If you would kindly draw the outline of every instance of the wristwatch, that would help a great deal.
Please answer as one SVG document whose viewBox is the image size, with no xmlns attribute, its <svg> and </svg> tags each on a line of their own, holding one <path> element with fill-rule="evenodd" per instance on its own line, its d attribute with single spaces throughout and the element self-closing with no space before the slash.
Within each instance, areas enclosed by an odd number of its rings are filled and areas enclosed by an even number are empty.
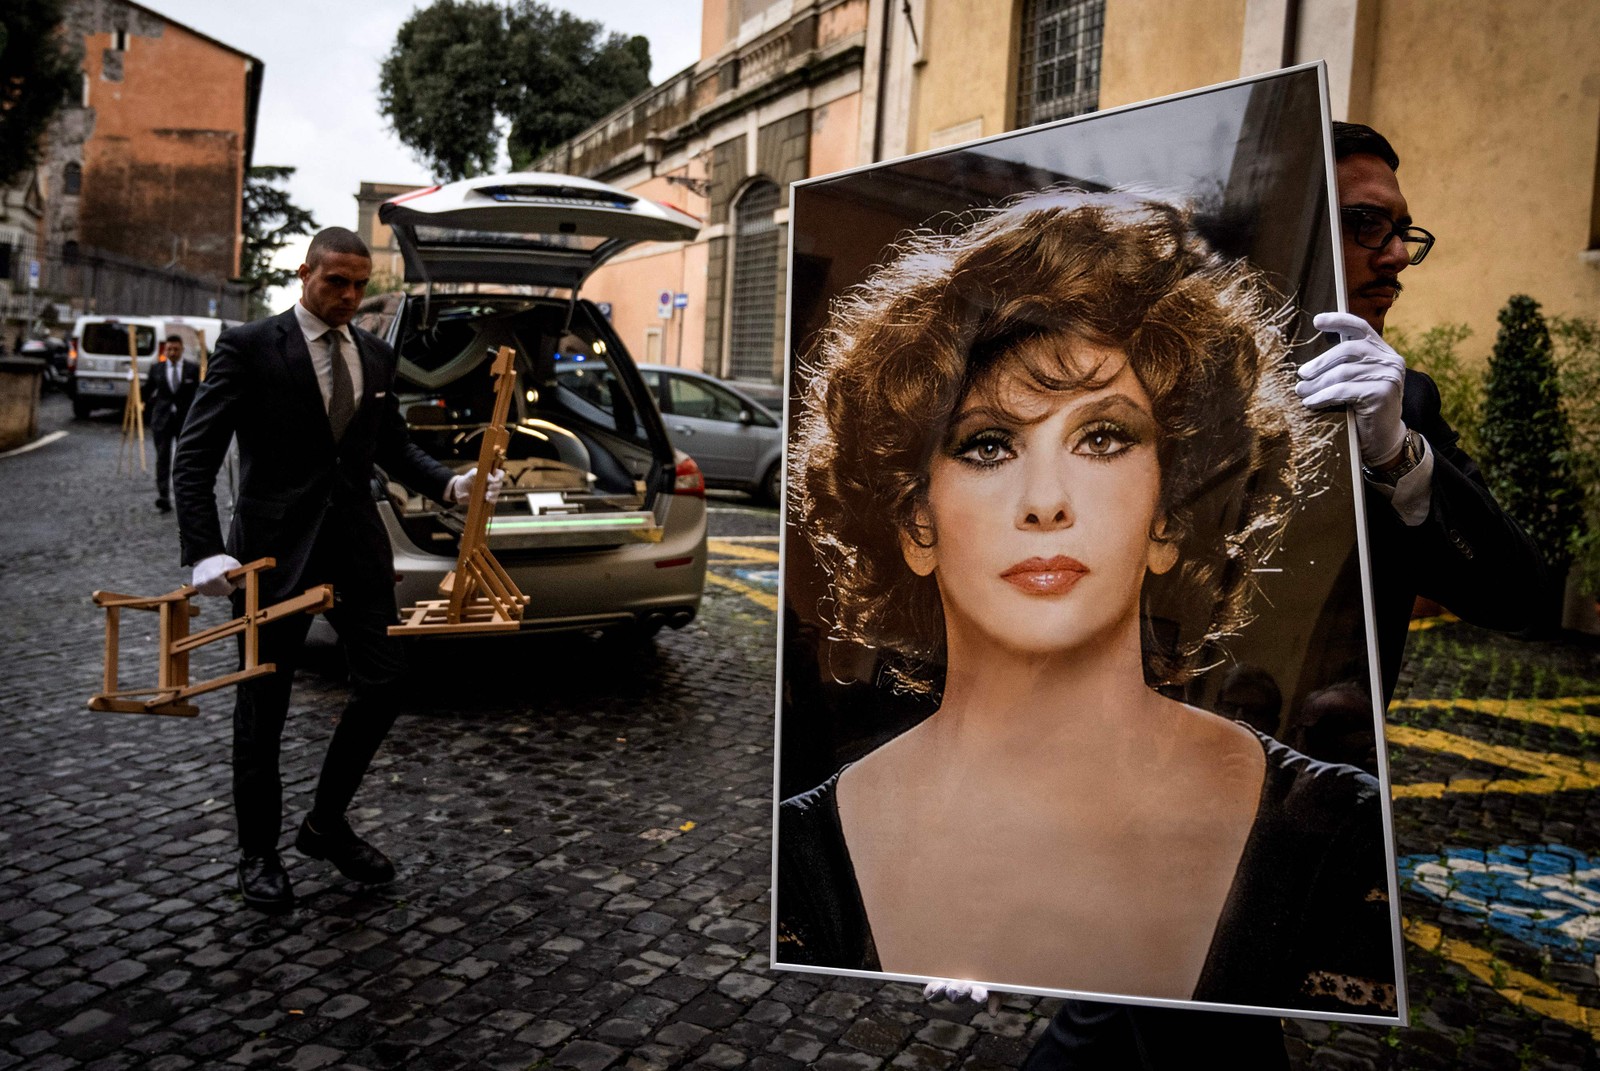
<svg viewBox="0 0 1600 1071">
<path fill-rule="evenodd" d="M 1388 469 L 1379 471 L 1363 465 L 1364 476 L 1370 481 L 1392 487 L 1397 485 L 1398 481 L 1416 468 L 1422 462 L 1425 451 L 1424 444 L 1421 434 L 1409 428 L 1403 440 L 1400 457 L 1397 463 Z"/>
</svg>

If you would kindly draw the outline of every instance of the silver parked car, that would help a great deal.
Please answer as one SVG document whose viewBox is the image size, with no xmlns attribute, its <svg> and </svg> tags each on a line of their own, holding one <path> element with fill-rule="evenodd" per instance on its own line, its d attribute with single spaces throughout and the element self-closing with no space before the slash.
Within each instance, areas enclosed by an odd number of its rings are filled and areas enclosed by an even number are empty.
<svg viewBox="0 0 1600 1071">
<path fill-rule="evenodd" d="M 641 365 L 640 369 L 657 402 L 675 446 L 694 457 L 709 487 L 739 489 L 776 506 L 781 494 L 782 462 L 781 401 L 776 412 L 740 383 L 724 381 L 702 372 L 671 366 Z"/>
<path fill-rule="evenodd" d="M 501 292 L 390 294 L 368 299 L 356 322 L 388 340 L 397 349 L 402 408 L 417 444 L 463 472 L 475 462 L 494 396 L 490 357 L 501 344 L 517 349 L 517 378 L 504 486 L 488 529 L 488 545 L 529 600 L 524 630 L 597 630 L 639 636 L 690 622 L 701 601 L 706 567 L 705 484 L 693 459 L 675 449 L 638 369 L 599 311 L 576 294 L 584 279 L 604 260 L 638 241 L 692 239 L 700 222 L 684 213 L 589 180 L 543 172 L 479 177 L 399 197 L 379 207 L 380 220 L 393 229 L 405 257 L 407 282 L 488 284 Z M 394 551 L 400 605 L 438 597 L 439 583 L 454 564 L 464 517 L 387 482 L 377 490 Z M 542 297 L 532 288 L 559 288 L 570 293 Z"/>
</svg>

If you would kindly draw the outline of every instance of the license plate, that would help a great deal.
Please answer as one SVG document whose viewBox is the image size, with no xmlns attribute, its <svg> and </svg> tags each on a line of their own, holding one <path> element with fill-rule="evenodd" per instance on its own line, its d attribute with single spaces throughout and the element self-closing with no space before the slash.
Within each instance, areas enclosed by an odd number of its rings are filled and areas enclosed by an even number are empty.
<svg viewBox="0 0 1600 1071">
<path fill-rule="evenodd" d="M 112 380 L 88 379 L 78 379 L 77 388 L 80 393 L 101 394 L 113 394 L 118 393 L 119 384 Z"/>
</svg>

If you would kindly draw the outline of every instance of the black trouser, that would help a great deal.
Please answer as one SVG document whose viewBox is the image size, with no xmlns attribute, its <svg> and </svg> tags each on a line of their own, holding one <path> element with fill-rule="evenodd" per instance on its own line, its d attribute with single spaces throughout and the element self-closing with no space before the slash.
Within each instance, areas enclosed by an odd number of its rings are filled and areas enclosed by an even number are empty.
<svg viewBox="0 0 1600 1071">
<path fill-rule="evenodd" d="M 1022 1065 L 1022 1071 L 1169 1071 L 1200 1066 L 1222 1066 L 1243 1071 L 1287 1071 L 1288 1061 L 1279 1020 L 1273 1017 L 1162 1008 L 1126 1006 L 1075 1000 L 1066 1000 Z"/>
<path fill-rule="evenodd" d="M 325 831 L 342 819 L 374 755 L 395 720 L 399 695 L 398 681 L 404 666 L 401 642 L 387 634 L 387 627 L 398 620 L 392 599 L 348 599 L 336 594 L 336 605 L 327 615 L 341 638 L 348 661 L 351 696 L 335 728 L 322 765 L 311 812 L 315 824 Z M 293 675 L 312 616 L 298 613 L 259 630 L 258 663 L 275 663 L 276 670 L 238 685 L 234 715 L 233 754 L 233 789 L 240 848 L 246 854 L 260 854 L 277 849 L 282 817 L 282 784 L 279 768 L 280 741 L 289 703 Z M 235 594 L 234 614 L 242 614 L 242 595 Z"/>
<path fill-rule="evenodd" d="M 170 501 L 172 463 L 175 445 L 182 427 L 175 421 L 168 421 L 161 429 L 153 432 L 156 459 L 155 472 L 158 500 Z"/>
</svg>

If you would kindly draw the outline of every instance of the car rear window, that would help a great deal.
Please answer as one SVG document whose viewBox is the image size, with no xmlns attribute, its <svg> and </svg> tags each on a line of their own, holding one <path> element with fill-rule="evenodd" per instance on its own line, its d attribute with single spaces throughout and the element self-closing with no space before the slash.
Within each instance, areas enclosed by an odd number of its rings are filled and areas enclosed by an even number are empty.
<svg viewBox="0 0 1600 1071">
<path fill-rule="evenodd" d="M 128 356 L 128 325 L 111 322 L 95 322 L 84 325 L 79 344 L 80 351 L 97 354 Z M 149 325 L 134 325 L 137 354 L 142 357 L 153 355 L 156 347 L 156 330 Z"/>
<path fill-rule="evenodd" d="M 489 354 L 497 345 L 512 345 L 517 351 L 517 389 L 509 419 L 514 429 L 510 457 L 522 450 L 538 451 L 543 421 L 584 434 L 592 429 L 653 450 L 644 410 L 654 408 L 653 398 L 619 369 L 632 361 L 582 302 L 569 322 L 566 302 L 530 302 L 524 306 L 513 301 L 507 304 L 433 305 L 429 322 L 411 331 L 401 345 L 402 371 L 431 391 L 443 413 L 435 419 L 452 428 L 464 429 L 488 420 L 494 404 Z M 463 459 L 476 456 L 476 444 L 467 437 L 446 446 L 449 454 Z M 453 377 L 435 387 L 426 381 L 433 374 Z"/>
</svg>

